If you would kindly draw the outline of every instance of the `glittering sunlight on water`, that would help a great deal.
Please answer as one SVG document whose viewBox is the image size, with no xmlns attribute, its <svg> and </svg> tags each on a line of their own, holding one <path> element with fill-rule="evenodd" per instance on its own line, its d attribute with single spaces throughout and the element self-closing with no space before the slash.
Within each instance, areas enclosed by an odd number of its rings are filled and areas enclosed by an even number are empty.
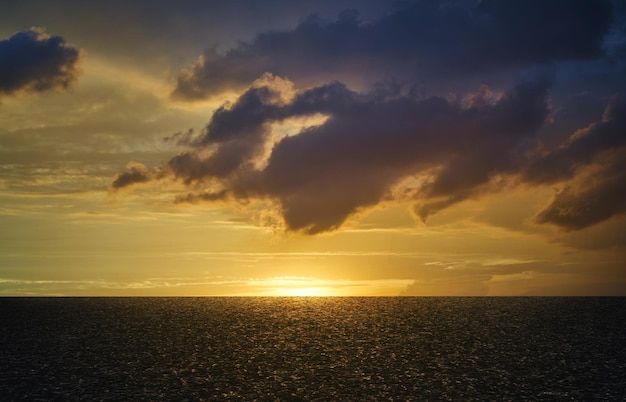
<svg viewBox="0 0 626 402">
<path fill-rule="evenodd" d="M 626 395 L 626 338 L 626 298 L 549 298 L 271 297 L 214 298 L 0 298 L 0 394 L 4 400 L 406 400 L 623 400 Z"/>
</svg>

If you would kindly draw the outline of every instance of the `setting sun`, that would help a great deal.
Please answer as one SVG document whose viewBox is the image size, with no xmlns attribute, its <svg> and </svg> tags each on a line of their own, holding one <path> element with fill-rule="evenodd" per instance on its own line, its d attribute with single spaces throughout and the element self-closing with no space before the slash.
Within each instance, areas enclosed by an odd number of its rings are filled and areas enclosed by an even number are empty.
<svg viewBox="0 0 626 402">
<path fill-rule="evenodd" d="M 277 296 L 281 297 L 290 296 L 329 296 L 333 295 L 330 288 L 327 286 L 327 281 L 321 281 L 313 278 L 299 277 L 288 277 L 278 277 L 259 280 L 253 280 L 249 282 L 249 286 L 259 289 L 259 294 L 267 296 Z"/>
<path fill-rule="evenodd" d="M 289 296 L 308 297 L 312 297 L 329 296 L 327 293 L 327 289 L 321 288 L 295 288 L 286 290 L 286 294 L 282 294 L 279 292 L 278 296 Z"/>
<path fill-rule="evenodd" d="M 241 295 L 272 296 L 309 296 L 313 297 L 332 296 L 373 296 L 377 295 L 386 296 L 399 295 L 415 283 L 411 280 L 336 280 L 320 279 L 308 277 L 289 276 L 277 277 L 251 280 L 247 282 L 246 288 L 252 290 Z"/>
</svg>

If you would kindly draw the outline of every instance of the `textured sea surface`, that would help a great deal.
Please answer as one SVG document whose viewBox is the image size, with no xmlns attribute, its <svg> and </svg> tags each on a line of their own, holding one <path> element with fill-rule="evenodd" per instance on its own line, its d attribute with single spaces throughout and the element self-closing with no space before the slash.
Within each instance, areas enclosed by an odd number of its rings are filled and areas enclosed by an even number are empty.
<svg viewBox="0 0 626 402">
<path fill-rule="evenodd" d="M 13 400 L 370 400 L 624 400 L 626 396 L 626 298 L 449 298 L 0 298 L 0 400 Z"/>
</svg>

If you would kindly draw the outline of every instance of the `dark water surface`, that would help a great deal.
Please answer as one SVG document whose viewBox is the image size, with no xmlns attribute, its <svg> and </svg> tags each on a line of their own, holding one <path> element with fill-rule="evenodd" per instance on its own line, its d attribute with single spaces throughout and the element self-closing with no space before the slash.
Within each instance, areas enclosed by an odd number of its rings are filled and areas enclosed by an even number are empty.
<svg viewBox="0 0 626 402">
<path fill-rule="evenodd" d="M 438 400 L 624 400 L 626 396 L 626 298 L 448 298 L 0 298 L 0 400 Z"/>
</svg>

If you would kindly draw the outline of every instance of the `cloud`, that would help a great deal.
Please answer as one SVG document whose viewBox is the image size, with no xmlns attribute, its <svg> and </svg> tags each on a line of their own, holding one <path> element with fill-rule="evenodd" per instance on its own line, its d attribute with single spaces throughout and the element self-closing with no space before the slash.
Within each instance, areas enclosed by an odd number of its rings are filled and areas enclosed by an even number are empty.
<svg viewBox="0 0 626 402">
<path fill-rule="evenodd" d="M 557 192 L 552 202 L 535 217 L 537 223 L 550 223 L 569 231 L 582 229 L 606 220 L 614 216 L 626 213 L 626 152 L 621 152 L 608 165 L 603 167 L 587 181 L 579 185 L 569 185 Z"/>
<path fill-rule="evenodd" d="M 525 173 L 525 180 L 534 183 L 552 183 L 571 178 L 576 174 L 577 169 L 592 162 L 597 155 L 605 151 L 620 149 L 626 145 L 626 106 L 626 102 L 623 98 L 617 97 L 609 102 L 603 114 L 602 119 L 574 132 L 566 142 L 558 148 L 544 153 L 531 164 Z"/>
<path fill-rule="evenodd" d="M 520 4 L 487 0 L 479 2 L 453 1 L 438 2 L 420 1 L 402 3 L 378 19 L 362 20 L 356 11 L 344 11 L 332 22 L 312 15 L 290 30 L 264 32 L 222 54 L 212 49 L 179 75 L 173 97 L 186 100 L 207 98 L 226 91 L 239 91 L 239 98 L 216 109 L 204 130 L 176 134 L 167 140 L 188 148 L 157 168 L 157 175 L 150 169 L 118 176 L 120 187 L 167 176 L 182 182 L 187 190 L 176 202 L 228 202 L 271 201 L 287 230 L 311 234 L 335 230 L 352 217 L 381 203 L 397 200 L 413 202 L 413 214 L 425 222 L 432 215 L 461 202 L 518 185 L 536 187 L 555 186 L 560 189 L 553 201 L 535 216 L 535 223 L 556 225 L 567 230 L 580 230 L 623 213 L 622 176 L 617 168 L 625 144 L 626 104 L 619 95 L 624 82 L 623 61 L 618 51 L 626 42 L 619 8 L 607 1 L 531 1 Z M 276 130 L 277 125 L 299 118 L 322 115 L 326 119 L 289 135 Z M 574 101 L 580 93 L 586 93 L 583 107 Z M 616 91 L 600 119 L 596 115 Z M 439 86 L 437 91 L 425 91 L 424 86 Z"/>
<path fill-rule="evenodd" d="M 178 200 L 206 200 L 231 198 L 236 200 L 269 199 L 277 201 L 287 229 L 313 234 L 338 228 L 350 216 L 364 208 L 372 206 L 390 197 L 393 186 L 408 176 L 432 171 L 429 182 L 411 190 L 418 199 L 444 203 L 448 206 L 482 190 L 495 174 L 515 171 L 517 160 L 548 114 L 547 82 L 523 83 L 498 97 L 485 88 L 466 100 L 452 101 L 441 98 L 416 99 L 394 85 L 385 90 L 381 86 L 369 93 L 356 93 L 337 81 L 297 92 L 282 78 L 266 75 L 231 104 L 220 107 L 190 149 L 173 157 L 163 169 L 191 187 L 201 185 L 216 190 L 185 196 Z M 329 117 L 323 124 L 303 129 L 300 133 L 275 140 L 270 124 L 291 118 L 322 113 Z M 148 169 L 133 166 L 116 178 L 113 188 L 150 180 Z M 464 165 L 468 166 L 454 179 L 450 173 Z M 425 206 L 436 212 L 433 203 Z M 270 154 L 263 160 L 267 148 Z"/>
<path fill-rule="evenodd" d="M 194 129 L 190 129 L 184 132 L 180 131 L 176 132 L 171 135 L 163 137 L 163 142 L 173 142 L 179 146 L 189 145 L 193 143 L 194 139 Z"/>
<path fill-rule="evenodd" d="M 271 31 L 258 34 L 251 42 L 242 42 L 222 55 L 214 48 L 209 49 L 193 64 L 178 75 L 173 97 L 186 100 L 203 99 L 227 91 L 244 89 L 251 81 L 265 72 L 288 77 L 300 86 L 312 86 L 332 79 L 350 83 L 360 80 L 369 82 L 393 75 L 408 81 L 433 83 L 468 76 L 561 61 L 595 59 L 604 56 L 603 41 L 611 26 L 613 11 L 608 1 L 598 1 L 536 0 L 520 3 L 489 1 L 478 2 L 460 1 L 418 1 L 403 3 L 381 17 L 371 21 L 363 21 L 356 10 L 343 10 L 335 20 L 330 21 L 311 15 L 291 30 Z"/>
<path fill-rule="evenodd" d="M 566 182 L 565 186 L 555 194 L 553 201 L 535 217 L 537 223 L 548 223 L 556 225 L 566 230 L 580 230 L 626 212 L 626 156 L 626 101 L 618 97 L 609 102 L 600 120 L 574 132 L 564 144 L 549 152 L 545 152 L 531 162 L 523 176 L 526 181 L 535 184 Z"/>
<path fill-rule="evenodd" d="M 0 40 L 0 94 L 11 95 L 21 91 L 41 92 L 53 89 L 66 89 L 76 80 L 78 73 L 78 64 L 81 54 L 80 50 L 66 43 L 61 36 L 49 36 L 41 28 L 33 28 L 29 30 L 16 33 L 8 39 Z"/>
<path fill-rule="evenodd" d="M 518 87 L 498 101 L 468 107 L 439 98 L 419 100 L 403 96 L 381 100 L 352 93 L 352 103 L 345 102 L 346 95 L 341 96 L 342 102 L 329 98 L 329 102 L 337 112 L 324 124 L 306 131 L 297 136 L 285 138 L 274 147 L 263 175 L 271 195 L 279 197 L 288 229 L 313 233 L 335 229 L 360 208 L 374 205 L 390 195 L 390 189 L 403 178 L 435 168 L 439 169 L 431 178 L 431 182 L 415 190 L 420 199 L 447 198 L 450 204 L 461 200 L 458 194 L 477 190 L 480 185 L 487 183 L 492 175 L 508 167 L 503 154 L 515 154 L 517 147 L 541 125 L 547 113 L 546 84 L 527 84 Z M 475 174 L 459 177 L 453 182 L 447 179 L 447 172 L 466 157 L 476 161 Z M 491 152 L 495 140 L 501 147 L 497 153 Z M 307 90 L 301 97 L 307 98 L 311 93 Z"/>
<path fill-rule="evenodd" d="M 146 166 L 140 163 L 136 162 L 129 162 L 126 167 L 125 172 L 118 174 L 114 180 L 111 185 L 112 189 L 115 190 L 132 185 L 138 183 L 144 183 L 152 180 L 153 176 L 149 170 Z"/>
<path fill-rule="evenodd" d="M 536 296 L 556 296 L 576 294 L 583 295 L 604 295 L 609 296 L 624 295 L 624 283 L 623 264 L 621 260 L 611 261 L 575 261 L 567 263 L 550 260 L 538 260 L 536 261 L 492 264 L 468 263 L 458 265 L 443 263 L 424 266 L 419 270 L 422 274 L 413 284 L 409 285 L 401 295 L 408 296 L 499 296 L 503 295 Z"/>
<path fill-rule="evenodd" d="M 177 203 L 195 203 L 204 201 L 205 202 L 210 202 L 222 200 L 226 199 L 228 192 L 225 190 L 220 190 L 222 191 L 211 193 L 213 192 L 190 193 L 183 195 L 178 196 L 175 201 Z"/>
<path fill-rule="evenodd" d="M 455 153 L 450 154 L 438 173 L 422 192 L 430 200 L 416 207 L 416 214 L 424 220 L 430 215 L 482 192 L 484 187 L 500 174 L 515 174 L 525 163 L 524 154 L 534 146 L 537 130 L 544 124 L 549 114 L 548 83 L 544 81 L 528 83 L 519 85 L 501 99 L 494 99 L 488 89 L 483 88 L 470 98 L 470 104 L 465 110 L 469 118 L 456 127 L 457 138 L 453 139 L 457 145 L 450 147 Z"/>
</svg>

